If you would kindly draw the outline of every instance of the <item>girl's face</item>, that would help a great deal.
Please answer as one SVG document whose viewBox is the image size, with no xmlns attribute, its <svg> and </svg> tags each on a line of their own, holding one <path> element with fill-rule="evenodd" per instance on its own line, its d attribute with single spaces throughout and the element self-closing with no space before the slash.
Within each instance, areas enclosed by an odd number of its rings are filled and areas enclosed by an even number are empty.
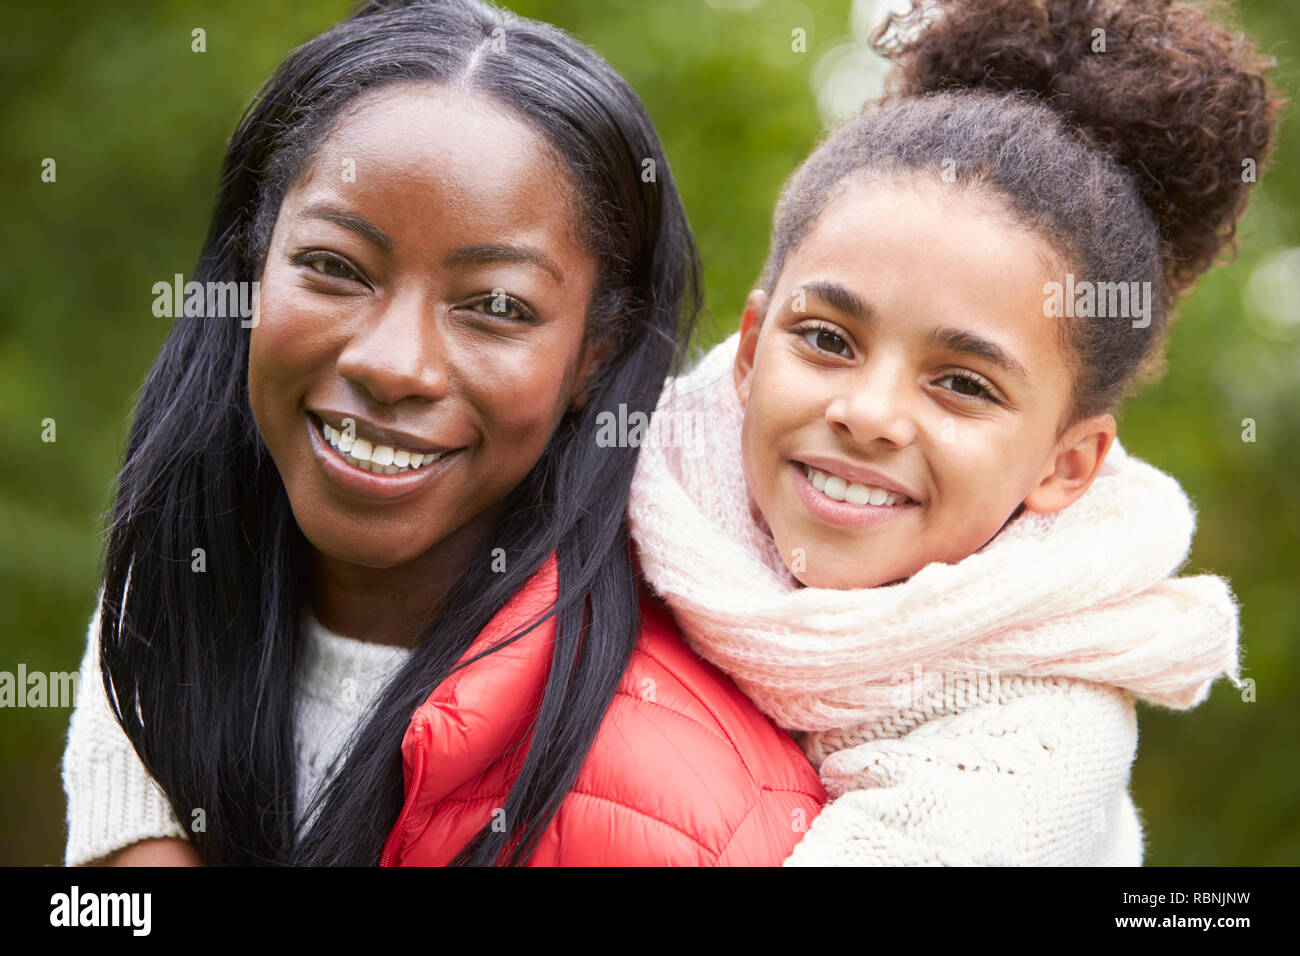
<svg viewBox="0 0 1300 956">
<path fill-rule="evenodd" d="M 283 202 L 269 247 L 251 342 L 248 391 L 255 419 L 286 487 L 296 520 L 310 542 L 326 556 L 363 567 L 392 568 L 443 547 L 464 553 L 494 516 L 492 510 L 534 465 L 594 365 L 584 342 L 585 317 L 597 271 L 596 261 L 573 237 L 567 180 L 553 152 L 541 135 L 486 98 L 433 86 L 404 84 L 367 95 L 348 110 Z M 356 438 L 333 447 L 322 427 L 347 435 L 350 421 Z"/>
<path fill-rule="evenodd" d="M 995 204 L 930 180 L 851 185 L 826 211 L 785 263 L 769 304 L 759 291 L 748 302 L 735 369 L 736 389 L 745 408 L 742 454 L 750 491 L 792 573 L 805 585 L 832 588 L 873 587 L 906 579 L 931 562 L 955 563 L 986 545 L 1021 504 L 1034 511 L 1058 511 L 1085 493 L 1116 433 L 1111 415 L 1095 416 L 1057 434 L 1070 397 L 1071 380 L 1052 319 L 1044 317 L 1044 289 L 1052 257 L 1038 238 L 1012 223 Z"/>
</svg>

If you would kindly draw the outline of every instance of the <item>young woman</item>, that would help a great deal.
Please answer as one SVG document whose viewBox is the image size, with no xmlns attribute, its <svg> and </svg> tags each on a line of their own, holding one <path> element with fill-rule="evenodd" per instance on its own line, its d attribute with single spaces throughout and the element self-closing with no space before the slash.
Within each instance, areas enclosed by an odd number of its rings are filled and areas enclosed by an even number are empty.
<svg viewBox="0 0 1300 956">
<path fill-rule="evenodd" d="M 595 439 L 602 409 L 650 410 L 697 307 L 698 267 L 686 218 L 659 142 L 635 94 L 597 55 L 558 30 L 466 0 L 373 4 L 291 54 L 252 105 L 229 144 L 215 215 L 194 281 L 258 283 L 249 321 L 193 313 L 178 318 L 141 392 L 111 517 L 101 605 L 87 651 L 87 693 L 74 714 L 65 765 L 71 863 L 102 859 L 129 846 L 128 858 L 214 864 L 779 863 L 825 798 L 799 749 L 681 643 L 664 611 L 640 592 L 623 515 L 637 449 L 602 447 Z"/>
</svg>

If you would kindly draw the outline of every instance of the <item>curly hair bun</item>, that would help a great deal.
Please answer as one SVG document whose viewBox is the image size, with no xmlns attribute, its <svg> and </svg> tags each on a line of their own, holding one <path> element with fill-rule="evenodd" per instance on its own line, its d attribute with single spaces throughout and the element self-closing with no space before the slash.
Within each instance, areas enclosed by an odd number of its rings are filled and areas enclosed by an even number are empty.
<svg viewBox="0 0 1300 956">
<path fill-rule="evenodd" d="M 1260 55 L 1250 40 L 1212 20 L 1207 6 L 1161 0 L 914 0 L 911 11 L 891 15 L 871 36 L 874 49 L 895 63 L 888 99 L 962 87 L 1035 94 L 1131 172 L 1138 190 L 1159 224 L 1165 275 L 1175 295 L 1189 287 L 1234 237 L 1237 219 L 1244 210 L 1255 171 L 1264 165 L 1278 109 L 1286 102 L 1273 96 L 1263 77 L 1275 62 Z"/>
</svg>

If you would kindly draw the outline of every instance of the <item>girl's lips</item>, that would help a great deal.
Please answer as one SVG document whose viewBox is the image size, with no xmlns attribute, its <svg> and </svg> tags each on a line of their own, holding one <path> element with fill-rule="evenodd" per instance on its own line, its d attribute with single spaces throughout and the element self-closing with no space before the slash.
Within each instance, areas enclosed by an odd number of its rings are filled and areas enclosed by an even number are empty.
<svg viewBox="0 0 1300 956">
<path fill-rule="evenodd" d="M 350 465 L 323 437 L 321 424 L 314 416 L 306 415 L 306 422 L 315 459 L 327 480 L 356 496 L 377 501 L 393 501 L 411 495 L 445 472 L 460 449 L 446 453 L 439 461 L 412 471 L 392 475 L 367 472 Z"/>
<path fill-rule="evenodd" d="M 816 489 L 808 478 L 801 463 L 789 462 L 800 498 L 806 508 L 815 517 L 830 524 L 846 528 L 855 529 L 873 526 L 893 519 L 920 506 L 917 502 L 890 506 L 854 505 L 847 502 L 835 501 Z"/>
</svg>

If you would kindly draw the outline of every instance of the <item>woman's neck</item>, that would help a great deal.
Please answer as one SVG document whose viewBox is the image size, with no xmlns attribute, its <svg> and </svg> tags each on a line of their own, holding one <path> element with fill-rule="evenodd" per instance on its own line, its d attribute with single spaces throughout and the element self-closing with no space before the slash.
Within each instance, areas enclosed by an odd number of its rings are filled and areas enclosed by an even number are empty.
<svg viewBox="0 0 1300 956">
<path fill-rule="evenodd" d="M 446 595 L 478 551 L 482 536 L 496 523 L 489 518 L 461 528 L 419 557 L 402 565 L 378 568 L 362 566 L 333 558 L 312 548 L 312 591 L 316 619 L 330 632 L 368 642 L 403 647 L 413 647 L 425 626 L 437 620 L 443 609 Z"/>
</svg>

